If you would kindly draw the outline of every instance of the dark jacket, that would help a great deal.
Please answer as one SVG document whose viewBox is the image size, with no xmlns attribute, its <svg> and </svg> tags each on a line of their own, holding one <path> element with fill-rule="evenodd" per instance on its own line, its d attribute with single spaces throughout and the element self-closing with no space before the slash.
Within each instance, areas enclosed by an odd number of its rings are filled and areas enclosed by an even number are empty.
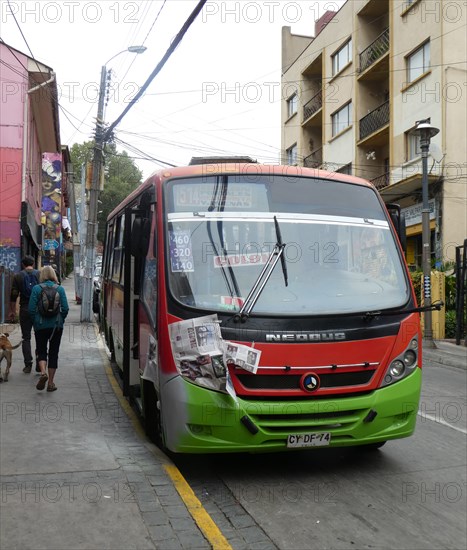
<svg viewBox="0 0 467 550">
<path fill-rule="evenodd" d="M 28 309 L 29 300 L 29 296 L 25 296 L 24 291 L 24 277 L 26 273 L 26 269 L 23 270 L 15 274 L 13 278 L 12 283 L 10 297 L 10 303 L 16 302 L 17 298 L 20 297 L 20 309 Z M 33 269 L 27 271 L 36 274 L 37 281 L 39 281 L 39 270 Z"/>
<path fill-rule="evenodd" d="M 42 289 L 40 285 L 37 285 L 33 287 L 29 303 L 28 311 L 33 321 L 34 330 L 36 331 L 55 327 L 63 329 L 64 321 L 69 311 L 69 308 L 65 291 L 62 286 L 58 285 L 57 290 L 60 296 L 60 300 L 61 312 L 55 317 L 48 318 L 42 317 L 38 311 L 37 306 L 38 300 Z M 52 281 L 43 281 L 48 286 L 52 286 L 56 283 Z"/>
</svg>

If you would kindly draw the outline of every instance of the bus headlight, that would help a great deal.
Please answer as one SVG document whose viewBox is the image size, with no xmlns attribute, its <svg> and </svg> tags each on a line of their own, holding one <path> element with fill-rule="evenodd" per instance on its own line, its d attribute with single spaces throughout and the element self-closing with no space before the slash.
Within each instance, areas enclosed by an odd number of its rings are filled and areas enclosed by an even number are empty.
<svg viewBox="0 0 467 550">
<path fill-rule="evenodd" d="M 392 360 L 381 382 L 381 387 L 383 387 L 397 382 L 412 373 L 417 366 L 418 352 L 418 338 L 414 337 L 411 341 L 405 351 L 397 357 Z"/>
<path fill-rule="evenodd" d="M 415 351 L 418 350 L 418 338 L 413 338 L 410 344 L 409 348 L 415 350 Z"/>
<path fill-rule="evenodd" d="M 397 360 L 392 362 L 389 368 L 389 373 L 393 378 L 397 378 L 401 377 L 404 371 L 405 367 L 404 363 L 399 360 Z"/>
<path fill-rule="evenodd" d="M 405 366 L 410 367 L 414 365 L 417 359 L 417 356 L 415 352 L 411 349 L 407 350 L 404 354 L 404 362 Z"/>
</svg>

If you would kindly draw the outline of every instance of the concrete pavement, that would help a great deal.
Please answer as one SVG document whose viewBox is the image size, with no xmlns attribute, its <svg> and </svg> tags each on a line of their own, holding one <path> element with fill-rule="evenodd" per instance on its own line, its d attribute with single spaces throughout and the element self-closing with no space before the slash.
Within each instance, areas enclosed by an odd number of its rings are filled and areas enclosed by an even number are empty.
<svg viewBox="0 0 467 550">
<path fill-rule="evenodd" d="M 441 366 L 441 365 L 458 368 L 467 369 L 467 347 L 461 343 L 461 345 L 457 345 L 451 341 L 443 340 L 434 340 L 434 348 L 430 348 L 423 344 L 423 352 L 424 362 L 427 362 L 432 365 Z"/>
<path fill-rule="evenodd" d="M 80 324 L 80 307 L 74 302 L 74 279 L 66 279 L 63 284 L 70 303 L 70 313 L 66 321 L 55 382 L 58 388 L 56 392 L 37 391 L 35 387 L 39 376 L 34 373 L 24 375 L 21 348 L 15 350 L 9 381 L 0 385 L 1 418 L 0 427 L 0 473 L 1 477 L 0 528 L 0 547 L 4 550 L 23 549 L 153 549 L 212 548 L 207 529 L 205 534 L 193 519 L 187 506 L 178 493 L 165 467 L 171 461 L 144 437 L 126 413 L 113 389 L 106 371 L 109 367 L 108 358 L 95 324 Z M 21 340 L 19 324 L 1 327 L 10 332 L 10 339 L 15 344 Z"/>
</svg>

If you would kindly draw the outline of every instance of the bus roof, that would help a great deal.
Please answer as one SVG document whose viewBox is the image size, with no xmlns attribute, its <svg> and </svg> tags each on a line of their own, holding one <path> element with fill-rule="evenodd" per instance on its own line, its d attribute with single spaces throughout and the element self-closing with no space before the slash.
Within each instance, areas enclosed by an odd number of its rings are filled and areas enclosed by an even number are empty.
<svg viewBox="0 0 467 550">
<path fill-rule="evenodd" d="M 154 184 L 156 180 L 163 180 L 171 178 L 197 177 L 222 175 L 231 174 L 238 174 L 251 175 L 255 174 L 274 175 L 283 175 L 289 177 L 303 177 L 316 178 L 326 180 L 337 180 L 345 183 L 354 184 L 370 187 L 374 186 L 368 181 L 358 177 L 340 173 L 297 166 L 281 165 L 269 165 L 253 163 L 220 163 L 214 164 L 198 164 L 180 167 L 163 168 L 155 172 L 139 186 L 118 206 L 110 213 L 107 219 L 109 220 L 117 214 L 120 210 L 133 202 L 135 198 L 139 196 L 144 189 L 149 188 Z"/>
</svg>

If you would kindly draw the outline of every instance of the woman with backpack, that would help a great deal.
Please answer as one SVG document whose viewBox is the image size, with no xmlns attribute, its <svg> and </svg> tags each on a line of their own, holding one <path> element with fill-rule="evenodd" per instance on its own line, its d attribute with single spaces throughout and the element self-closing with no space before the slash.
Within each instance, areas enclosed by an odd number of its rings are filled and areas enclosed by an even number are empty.
<svg viewBox="0 0 467 550">
<path fill-rule="evenodd" d="M 64 322 L 69 310 L 66 294 L 63 288 L 58 283 L 57 275 L 51 266 L 45 266 L 40 270 L 39 284 L 33 287 L 30 298 L 28 310 L 33 322 L 38 359 L 41 375 L 35 388 L 42 391 L 47 383 L 47 391 L 51 392 L 57 389 L 54 383 L 54 379 L 58 363 L 58 357 Z"/>
</svg>

